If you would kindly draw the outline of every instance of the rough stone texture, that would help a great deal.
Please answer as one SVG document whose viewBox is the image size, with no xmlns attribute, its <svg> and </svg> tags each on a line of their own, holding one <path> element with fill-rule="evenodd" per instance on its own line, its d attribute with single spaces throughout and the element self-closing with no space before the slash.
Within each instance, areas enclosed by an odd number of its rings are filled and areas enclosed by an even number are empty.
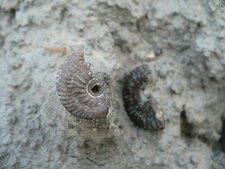
<svg viewBox="0 0 225 169">
<path fill-rule="evenodd" d="M 225 51 L 225 2 L 221 0 L 204 0 L 188 1 L 160 0 L 130 1 L 114 0 L 84 1 L 56 0 L 49 2 L 42 0 L 38 1 L 30 0 L 1 0 L 0 7 L 0 107 L 0 168 L 63 168 L 105 168 L 110 169 L 119 168 L 132 169 L 136 168 L 171 169 L 224 169 L 225 163 Z M 65 59 L 65 55 L 48 51 L 42 48 L 43 44 L 55 47 L 66 47 L 70 52 L 77 47 L 84 46 L 85 54 L 95 68 L 109 73 L 111 79 L 111 109 L 109 121 L 109 129 L 99 130 L 94 127 L 89 128 L 67 114 L 61 105 L 56 95 L 55 88 L 56 72 Z M 123 82 L 123 76 L 136 65 L 146 62 L 150 67 L 154 75 L 154 85 L 147 87 L 162 105 L 167 117 L 166 130 L 158 132 L 150 132 L 136 127 L 129 119 L 124 110 L 121 98 L 121 90 Z M 153 59 L 148 58 L 158 48 L 163 49 L 163 53 Z"/>
</svg>

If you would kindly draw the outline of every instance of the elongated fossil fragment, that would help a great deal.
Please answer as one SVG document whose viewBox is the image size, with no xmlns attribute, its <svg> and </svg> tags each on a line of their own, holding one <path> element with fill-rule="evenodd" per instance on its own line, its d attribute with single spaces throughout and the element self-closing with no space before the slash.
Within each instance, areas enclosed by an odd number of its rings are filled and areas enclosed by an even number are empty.
<svg viewBox="0 0 225 169">
<path fill-rule="evenodd" d="M 66 61 L 62 64 L 57 74 L 56 87 L 57 93 L 60 100 L 62 104 L 68 112 L 78 118 L 91 119 L 102 118 L 107 116 L 110 104 L 107 93 L 108 92 L 108 88 L 105 82 L 105 77 L 106 77 L 104 73 L 96 72 L 92 72 L 90 69 L 90 64 L 85 63 L 84 58 L 84 54 L 82 50 L 77 50 L 68 56 Z"/>
<path fill-rule="evenodd" d="M 161 109 L 159 104 L 156 100 L 151 94 L 143 98 L 141 93 L 145 86 L 148 80 L 148 76 L 150 72 L 149 67 L 145 64 L 143 64 L 133 69 L 129 74 L 125 76 L 125 81 L 123 89 L 123 100 L 125 109 L 127 113 L 130 118 L 134 123 L 136 125 L 145 129 L 154 130 L 159 130 L 165 128 L 165 122 L 164 115 Z"/>
</svg>

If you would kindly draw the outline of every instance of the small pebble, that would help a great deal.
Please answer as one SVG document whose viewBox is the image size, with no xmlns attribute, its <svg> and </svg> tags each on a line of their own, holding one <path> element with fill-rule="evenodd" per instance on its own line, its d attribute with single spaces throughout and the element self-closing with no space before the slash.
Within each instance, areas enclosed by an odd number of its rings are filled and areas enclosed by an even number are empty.
<svg viewBox="0 0 225 169">
<path fill-rule="evenodd" d="M 163 79 L 165 79 L 167 76 L 169 72 L 167 67 L 165 66 L 160 66 L 160 69 L 158 71 L 159 78 L 160 77 Z"/>
<path fill-rule="evenodd" d="M 156 55 L 153 53 L 149 53 L 147 56 L 148 59 L 154 59 Z"/>
<path fill-rule="evenodd" d="M 20 63 L 13 65 L 12 68 L 13 69 L 15 70 L 21 68 L 23 66 L 22 63 Z"/>
<path fill-rule="evenodd" d="M 183 90 L 183 86 L 181 84 L 177 83 L 173 83 L 170 88 L 172 93 L 175 94 L 179 95 L 182 94 Z"/>
<path fill-rule="evenodd" d="M 193 154 L 190 158 L 191 163 L 194 164 L 198 164 L 199 160 L 200 160 L 198 156 L 194 155 Z"/>
<path fill-rule="evenodd" d="M 50 68 L 54 68 L 56 64 L 54 64 L 56 63 L 52 61 L 48 63 L 48 65 Z"/>
<path fill-rule="evenodd" d="M 185 166 L 188 162 L 186 158 L 181 156 L 178 160 L 179 161 L 177 161 L 179 166 Z"/>
<path fill-rule="evenodd" d="M 156 48 L 154 51 L 155 56 L 159 56 L 163 53 L 163 49 L 159 48 Z"/>
</svg>

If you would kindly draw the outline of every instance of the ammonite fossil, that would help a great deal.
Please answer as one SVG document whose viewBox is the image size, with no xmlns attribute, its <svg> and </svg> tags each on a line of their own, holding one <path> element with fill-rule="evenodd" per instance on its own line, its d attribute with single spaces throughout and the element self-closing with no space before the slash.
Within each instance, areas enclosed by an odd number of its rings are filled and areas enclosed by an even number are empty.
<svg viewBox="0 0 225 169">
<path fill-rule="evenodd" d="M 123 100 L 125 109 L 127 113 L 130 118 L 136 125 L 145 129 L 154 130 L 159 130 L 165 128 L 165 125 L 164 114 L 161 109 L 158 102 L 156 100 L 151 94 L 147 96 L 144 95 L 142 91 L 145 87 L 147 82 L 148 82 L 148 76 L 150 72 L 147 65 L 145 64 L 139 66 L 132 70 L 129 74 L 125 76 L 125 81 L 123 89 Z"/>
<path fill-rule="evenodd" d="M 96 72 L 92 72 L 90 69 L 90 64 L 85 63 L 84 58 L 84 54 L 82 50 L 77 50 L 68 56 L 67 60 L 62 64 L 60 69 L 57 74 L 56 87 L 57 93 L 62 104 L 68 112 L 78 118 L 91 119 L 106 117 L 109 109 L 109 105 L 110 105 L 107 93 L 108 90 L 107 85 L 105 82 L 105 77 L 106 77 L 104 73 Z"/>
</svg>

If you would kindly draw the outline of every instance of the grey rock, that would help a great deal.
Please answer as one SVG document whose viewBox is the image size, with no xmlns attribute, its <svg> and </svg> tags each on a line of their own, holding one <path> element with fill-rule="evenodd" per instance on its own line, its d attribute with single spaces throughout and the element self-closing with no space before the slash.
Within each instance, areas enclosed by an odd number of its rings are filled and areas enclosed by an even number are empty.
<svg viewBox="0 0 225 169">
<path fill-rule="evenodd" d="M 161 0 L 154 1 L 149 0 L 141 1 L 134 0 L 126 1 L 117 0 L 81 1 L 77 0 L 71 1 L 67 0 L 63 1 L 55 0 L 51 1 L 19 0 L 1 0 L 0 7 L 0 114 L 0 168 L 66 168 L 70 169 L 87 168 L 113 169 L 117 168 L 132 169 L 130 168 L 177 169 L 195 168 L 202 169 L 224 169 L 224 155 L 210 157 L 215 153 L 213 147 L 222 147 L 220 138 L 222 134 L 224 110 L 225 74 L 224 44 L 225 26 L 225 9 L 223 0 L 187 1 Z M 58 100 L 55 89 L 56 73 L 65 59 L 65 55 L 47 51 L 42 48 L 42 44 L 59 45 L 67 48 L 69 53 L 74 49 L 80 46 L 84 46 L 85 58 L 96 70 L 106 72 L 112 78 L 109 82 L 112 94 L 108 130 L 94 130 L 91 126 L 69 116 Z M 148 84 L 147 91 L 157 98 L 168 118 L 165 130 L 160 132 L 148 131 L 138 128 L 130 121 L 124 109 L 121 94 L 124 74 L 138 65 L 147 63 L 154 75 L 154 85 Z M 152 59 L 145 59 L 151 53 L 161 56 Z M 160 50 L 154 52 L 154 47 L 162 47 L 163 55 Z M 84 144 L 86 140 L 90 140 L 89 144 Z"/>
</svg>

